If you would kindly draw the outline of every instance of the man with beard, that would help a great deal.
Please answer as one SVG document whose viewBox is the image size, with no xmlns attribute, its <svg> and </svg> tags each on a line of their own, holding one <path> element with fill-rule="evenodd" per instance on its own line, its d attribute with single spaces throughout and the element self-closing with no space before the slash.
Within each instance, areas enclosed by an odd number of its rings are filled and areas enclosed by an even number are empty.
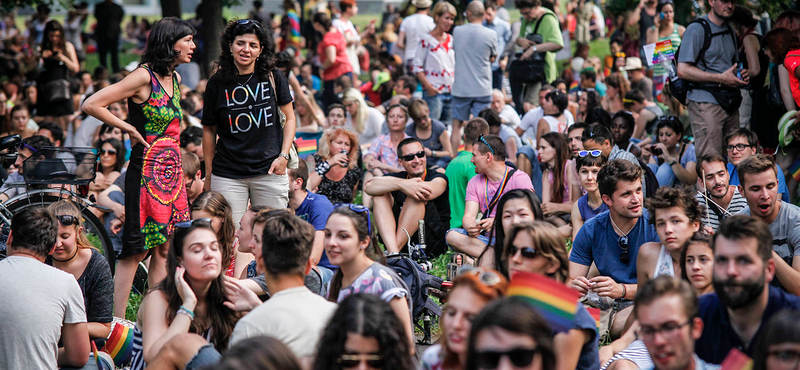
<svg viewBox="0 0 800 370">
<path fill-rule="evenodd" d="M 698 300 L 692 287 L 688 282 L 662 275 L 646 283 L 638 293 L 635 300 L 634 312 L 639 320 L 640 327 L 639 332 L 649 354 L 653 361 L 654 369 L 659 370 L 702 370 L 718 369 L 718 366 L 708 364 L 694 354 L 695 342 L 703 332 L 704 322 L 697 316 L 698 310 Z"/>
<path fill-rule="evenodd" d="M 619 337 L 629 314 L 637 291 L 637 275 L 636 262 L 640 246 L 645 243 L 659 240 L 657 234 L 648 220 L 648 215 L 643 212 L 642 169 L 629 161 L 622 159 L 609 161 L 598 173 L 598 187 L 603 201 L 609 209 L 586 222 L 576 236 L 570 256 L 569 270 L 573 288 L 584 294 L 592 304 L 602 309 L 614 324 L 613 328 L 607 328 L 612 338 Z M 588 278 L 590 267 L 594 262 L 600 275 L 592 278 Z M 601 319 L 601 333 L 605 332 L 606 320 Z M 611 318 L 616 311 L 616 318 Z"/>
<path fill-rule="evenodd" d="M 780 200 L 778 190 L 777 168 L 771 156 L 761 154 L 756 154 L 743 160 L 737 168 L 740 181 L 739 190 L 747 201 L 749 207 L 742 210 L 738 214 L 751 215 L 768 225 L 772 235 L 772 252 L 777 280 L 772 283 L 792 294 L 800 294 L 800 237 L 800 208 L 790 203 Z"/>
<path fill-rule="evenodd" d="M 716 291 L 699 298 L 699 316 L 704 324 L 703 333 L 695 343 L 695 352 L 703 360 L 710 363 L 721 363 L 731 349 L 738 348 L 752 358 L 759 337 L 761 324 L 768 322 L 772 315 L 783 309 L 800 310 L 800 298 L 766 284 L 774 277 L 776 268 L 772 250 L 772 236 L 767 225 L 754 217 L 736 215 L 725 219 L 711 241 L 715 262 L 713 276 L 713 284 Z"/>
<path fill-rule="evenodd" d="M 406 138 L 397 145 L 397 153 L 404 171 L 374 178 L 364 183 L 364 191 L 373 197 L 374 213 L 377 229 L 388 253 L 398 253 L 406 244 L 410 234 L 412 243 L 419 243 L 419 220 L 425 220 L 425 238 L 428 256 L 436 256 L 446 251 L 444 237 L 450 223 L 450 211 L 447 178 L 444 174 L 428 169 L 423 144 L 416 138 Z"/>
<path fill-rule="evenodd" d="M 706 207 L 708 211 L 703 219 L 704 225 L 716 232 L 720 224 L 724 219 L 737 213 L 747 207 L 747 201 L 740 193 L 737 186 L 730 185 L 730 176 L 726 168 L 725 160 L 719 154 L 712 154 L 701 157 L 698 161 L 696 168 L 698 178 L 702 185 L 698 189 L 705 189 L 705 192 L 698 192 L 695 196 L 701 205 Z"/>
</svg>

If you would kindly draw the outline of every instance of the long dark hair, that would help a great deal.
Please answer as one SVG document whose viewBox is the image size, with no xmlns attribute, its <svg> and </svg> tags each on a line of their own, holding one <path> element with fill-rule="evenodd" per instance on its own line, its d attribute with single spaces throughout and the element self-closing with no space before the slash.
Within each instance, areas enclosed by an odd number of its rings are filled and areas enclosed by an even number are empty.
<svg viewBox="0 0 800 370">
<path fill-rule="evenodd" d="M 102 149 L 103 145 L 107 143 L 111 145 L 116 151 L 116 159 L 114 164 L 113 171 L 121 171 L 125 163 L 125 159 L 127 152 L 127 150 L 124 145 L 121 141 L 115 138 L 108 138 L 110 139 L 103 140 L 98 143 L 97 146 L 98 151 Z M 98 171 L 103 172 L 107 170 L 102 167 L 102 162 L 98 162 Z M 102 154 L 103 153 L 98 153 L 98 159 Z"/>
<path fill-rule="evenodd" d="M 269 72 L 275 68 L 275 44 L 270 33 L 264 31 L 259 22 L 255 21 L 233 19 L 227 25 L 220 40 L 221 48 L 221 53 L 219 57 L 219 69 L 216 73 L 224 84 L 228 84 L 235 83 L 238 79 L 239 73 L 234 62 L 233 56 L 230 48 L 236 37 L 246 34 L 254 34 L 258 39 L 262 49 L 261 53 L 257 58 L 255 64 L 255 72 L 261 81 L 269 81 Z"/>
<path fill-rule="evenodd" d="M 66 53 L 66 36 L 63 27 L 59 21 L 55 20 L 51 20 L 46 23 L 43 33 L 41 48 L 43 50 L 53 50 L 54 46 Z M 62 36 L 59 45 L 54 45 L 49 38 L 49 34 L 56 31 L 61 32 Z"/>
<path fill-rule="evenodd" d="M 357 234 L 359 242 L 369 238 L 370 242 L 365 251 L 368 257 L 384 265 L 385 265 L 385 259 L 383 254 L 370 227 L 368 219 L 370 215 L 368 212 L 356 212 L 352 210 L 345 204 L 334 209 L 329 218 L 334 215 L 341 215 L 349 218 L 352 222 Z M 338 269 L 331 281 L 328 300 L 333 302 L 337 302 L 342 285 L 343 276 L 342 269 Z"/>
<path fill-rule="evenodd" d="M 383 363 L 382 370 L 413 370 L 414 366 L 409 355 L 410 351 L 405 328 L 388 303 L 374 295 L 361 293 L 349 296 L 341 302 L 324 330 L 320 339 L 313 370 L 339 370 L 343 368 L 337 361 L 341 355 L 345 354 L 345 345 L 349 332 L 377 340 L 379 347 L 377 355 L 381 356 Z"/>
<path fill-rule="evenodd" d="M 776 344 L 789 343 L 800 343 L 800 313 L 786 309 L 784 309 L 774 314 L 761 331 L 762 334 L 756 343 L 754 353 L 753 370 L 766 370 L 766 360 L 769 353 L 769 347 Z"/>
<path fill-rule="evenodd" d="M 505 235 L 505 231 L 502 224 L 502 215 L 506 203 L 515 199 L 527 199 L 534 216 L 534 220 L 544 220 L 543 212 L 541 208 L 541 204 L 535 193 L 529 189 L 513 189 L 502 195 L 499 200 L 496 207 L 495 220 L 493 231 L 493 236 L 495 240 L 494 251 L 496 270 L 508 277 L 507 267 L 501 262 L 502 258 Z"/>
<path fill-rule="evenodd" d="M 187 21 L 173 17 L 166 17 L 154 23 L 147 39 L 146 49 L 142 55 L 139 65 L 147 64 L 152 71 L 162 76 L 171 76 L 173 71 L 173 65 L 180 55 L 178 51 L 174 50 L 174 46 L 176 42 L 184 37 L 196 34 L 196 30 Z"/>
<path fill-rule="evenodd" d="M 553 147 L 555 151 L 555 163 L 552 169 L 547 163 L 542 163 L 542 167 L 545 168 L 550 169 L 553 174 L 553 183 L 550 190 L 552 201 L 556 203 L 560 203 L 564 201 L 563 192 L 564 184 L 566 180 L 564 177 L 564 170 L 566 163 L 569 159 L 569 152 L 566 140 L 563 134 L 555 132 L 551 132 L 543 135 L 541 139 L 545 141 Z"/>
<path fill-rule="evenodd" d="M 221 265 L 220 274 L 213 280 L 205 298 L 207 320 L 193 320 L 189 332 L 201 334 L 206 328 L 200 326 L 200 322 L 208 323 L 211 330 L 212 337 L 210 342 L 219 350 L 225 350 L 237 319 L 236 313 L 223 305 L 227 298 L 224 292 L 224 272 L 227 266 Z M 184 239 L 196 229 L 205 229 L 214 232 L 209 221 L 195 221 L 187 228 L 176 228 L 169 249 L 167 260 L 167 276 L 152 290 L 160 290 L 167 298 L 169 306 L 166 312 L 166 322 L 172 322 L 183 301 L 178 292 L 175 280 L 175 272 L 179 264 L 178 258 L 183 258 Z"/>
</svg>

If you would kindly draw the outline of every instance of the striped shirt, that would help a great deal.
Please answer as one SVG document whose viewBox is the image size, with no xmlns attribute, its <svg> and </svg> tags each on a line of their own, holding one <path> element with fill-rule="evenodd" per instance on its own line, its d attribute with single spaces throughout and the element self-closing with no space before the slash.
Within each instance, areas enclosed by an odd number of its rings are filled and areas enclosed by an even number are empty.
<svg viewBox="0 0 800 370">
<path fill-rule="evenodd" d="M 739 212 L 743 209 L 748 207 L 747 201 L 739 192 L 737 187 L 731 186 L 734 192 L 734 194 L 728 206 L 724 212 L 719 210 L 719 208 L 712 203 L 711 206 L 703 217 L 703 223 L 705 226 L 709 226 L 716 232 L 721 222 L 726 218 Z M 707 200 L 699 191 L 695 196 L 701 206 L 708 207 Z M 712 198 L 712 201 L 718 202 L 717 201 Z"/>
</svg>

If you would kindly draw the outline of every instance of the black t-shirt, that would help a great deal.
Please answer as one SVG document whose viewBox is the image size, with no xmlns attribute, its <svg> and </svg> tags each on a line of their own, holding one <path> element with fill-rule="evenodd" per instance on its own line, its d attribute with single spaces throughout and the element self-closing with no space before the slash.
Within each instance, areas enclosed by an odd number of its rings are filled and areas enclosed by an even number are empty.
<svg viewBox="0 0 800 370">
<path fill-rule="evenodd" d="M 448 192 L 449 190 L 449 184 L 440 196 L 431 201 L 427 202 L 425 213 L 425 240 L 427 247 L 426 253 L 429 257 L 438 255 L 446 251 L 445 234 L 449 227 L 450 223 L 450 209 Z M 402 206 L 406 200 L 407 195 L 400 191 L 393 191 L 391 194 L 394 200 L 393 211 L 396 220 L 398 219 Z M 424 181 L 429 182 L 437 178 L 443 178 L 447 183 L 447 178 L 444 174 L 428 169 Z M 406 179 L 408 176 L 407 172 L 403 171 L 396 173 L 388 174 L 385 176 Z M 413 243 L 418 243 L 419 239 L 417 232 L 411 238 Z M 399 246 L 403 248 L 406 246 Z"/>
<path fill-rule="evenodd" d="M 288 81 L 280 71 L 274 69 L 273 73 L 276 86 L 273 93 L 269 79 L 262 81 L 255 75 L 240 75 L 237 83 L 224 85 L 217 74 L 209 79 L 204 96 L 204 106 L 202 124 L 206 126 L 216 126 L 219 137 L 216 146 L 216 151 L 213 161 L 212 175 L 228 178 L 246 178 L 260 176 L 268 173 L 273 160 L 277 158 L 280 153 L 283 142 L 283 134 L 278 111 L 279 107 L 292 102 Z"/>
</svg>

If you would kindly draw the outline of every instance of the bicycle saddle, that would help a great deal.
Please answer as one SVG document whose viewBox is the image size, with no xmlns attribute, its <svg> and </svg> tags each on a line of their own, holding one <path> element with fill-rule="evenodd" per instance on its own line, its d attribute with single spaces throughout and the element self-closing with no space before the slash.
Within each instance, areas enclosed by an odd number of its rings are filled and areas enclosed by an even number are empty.
<svg viewBox="0 0 800 370">
<path fill-rule="evenodd" d="M 19 145 L 22 139 L 20 135 L 12 135 L 0 137 L 0 152 L 8 149 L 15 148 Z"/>
</svg>

